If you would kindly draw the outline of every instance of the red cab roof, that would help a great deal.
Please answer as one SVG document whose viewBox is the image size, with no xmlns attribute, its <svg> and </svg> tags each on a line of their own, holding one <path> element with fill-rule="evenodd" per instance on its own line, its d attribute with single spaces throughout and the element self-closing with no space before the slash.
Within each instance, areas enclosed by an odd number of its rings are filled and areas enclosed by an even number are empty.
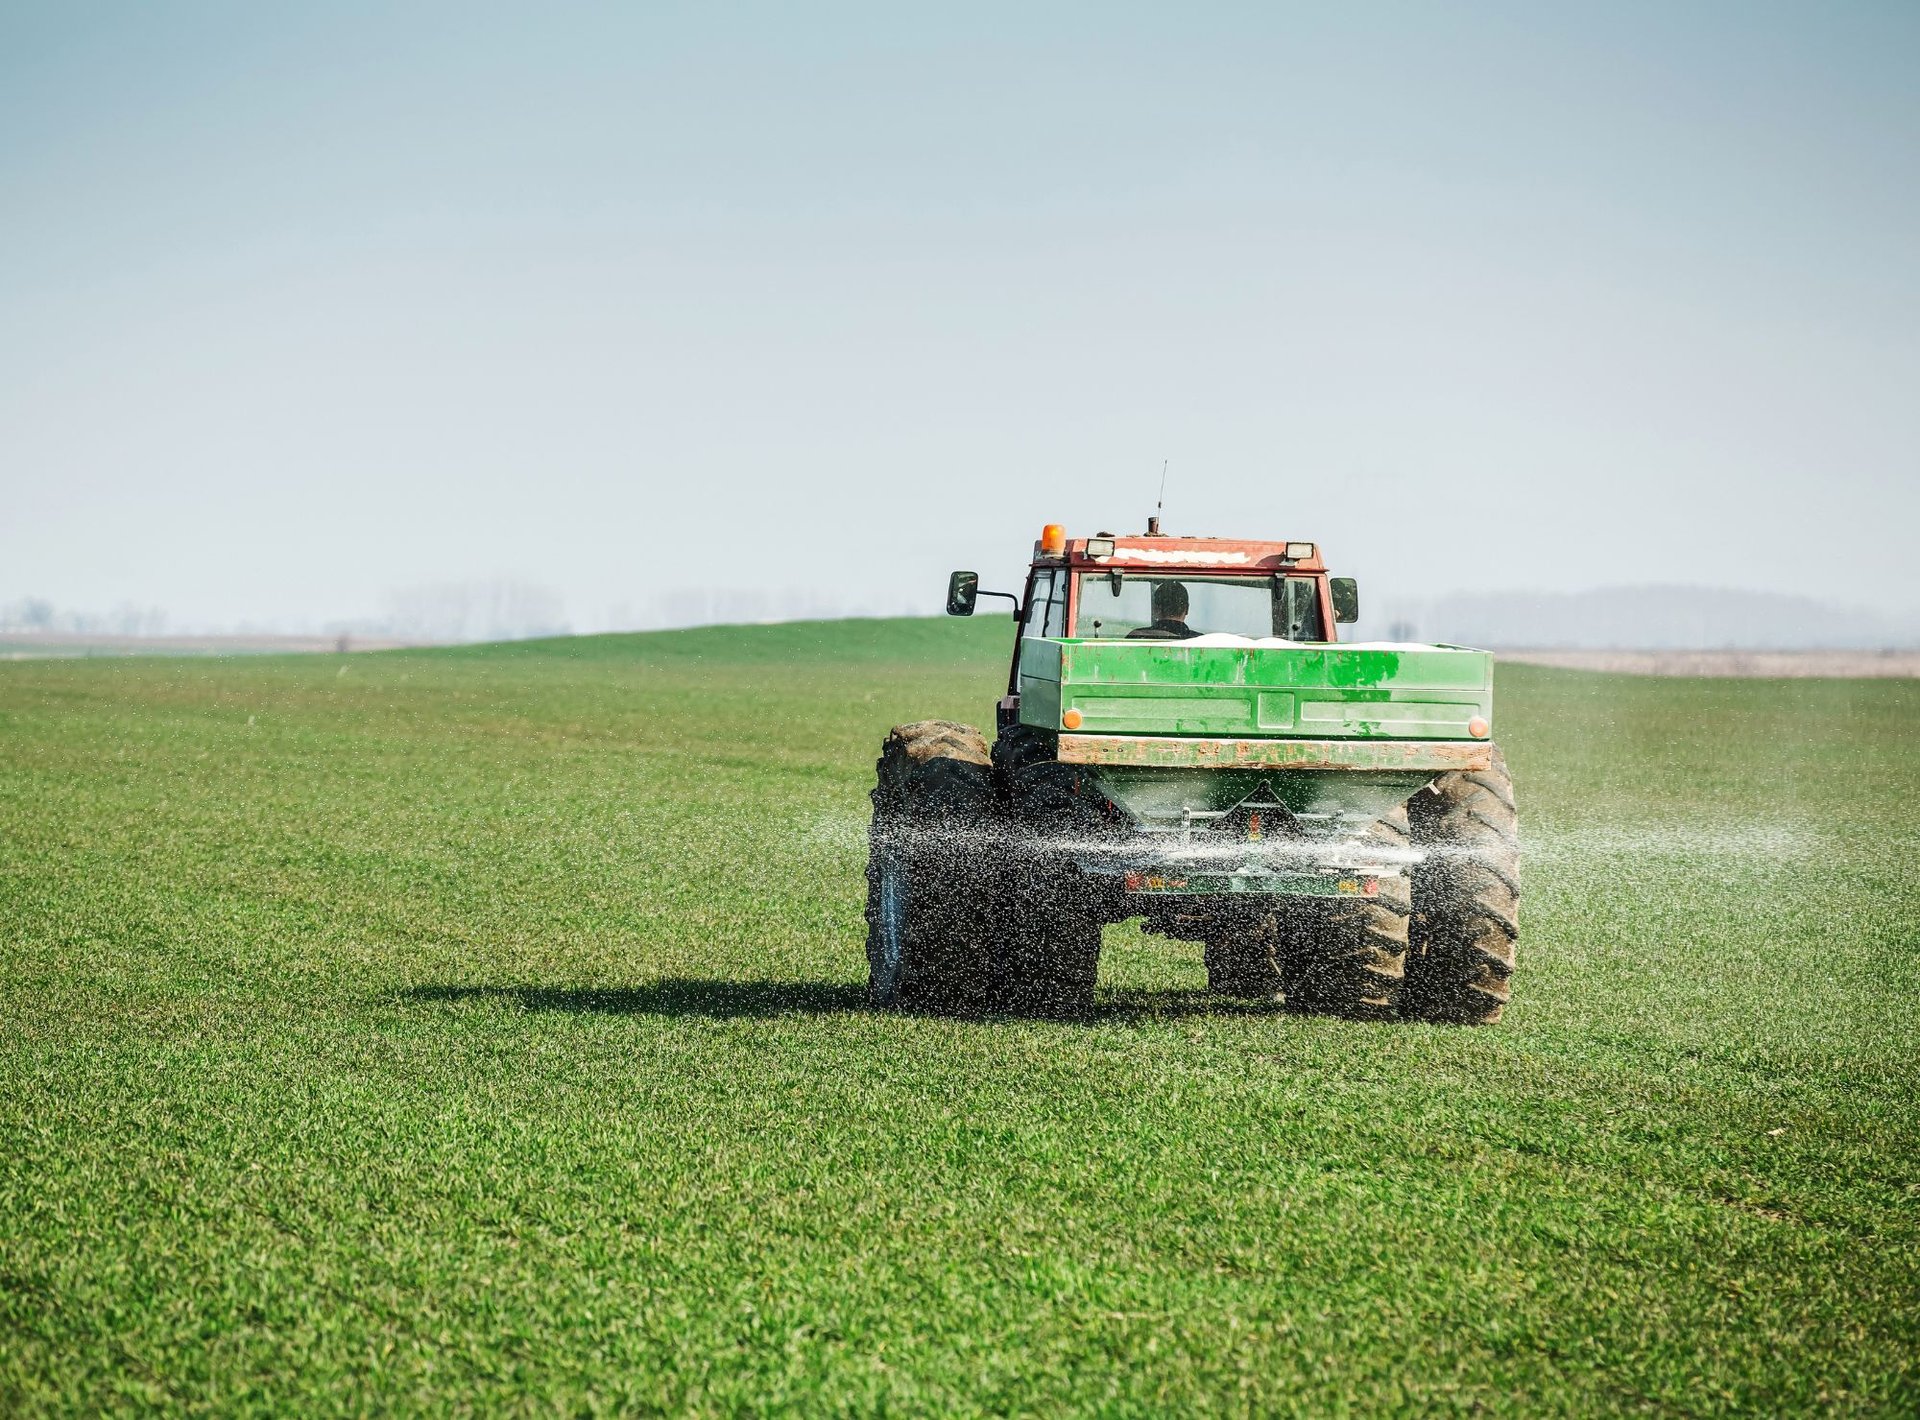
<svg viewBox="0 0 1920 1420">
<path fill-rule="evenodd" d="M 1064 562 L 1076 567 L 1179 571 L 1189 573 L 1273 572 L 1282 569 L 1312 572 L 1325 570 L 1318 545 L 1299 540 L 1291 542 L 1199 537 L 1182 537 L 1139 534 L 1099 538 L 1068 538 L 1064 554 L 1046 555 L 1036 542 L 1035 561 L 1053 563 Z M 1102 555 L 1089 555 L 1088 543 L 1095 543 Z M 1307 556 L 1289 557 L 1288 551 L 1307 552 Z M 1109 554 L 1104 547 L 1109 542 L 1113 548 Z"/>
</svg>

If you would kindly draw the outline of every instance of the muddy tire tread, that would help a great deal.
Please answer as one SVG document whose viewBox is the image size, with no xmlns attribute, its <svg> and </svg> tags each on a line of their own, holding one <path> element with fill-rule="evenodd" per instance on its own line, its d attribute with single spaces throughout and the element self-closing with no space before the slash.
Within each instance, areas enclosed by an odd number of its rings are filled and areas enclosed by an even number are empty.
<svg viewBox="0 0 1920 1420">
<path fill-rule="evenodd" d="M 1519 904 L 1521 883 L 1516 801 L 1503 754 L 1496 745 L 1489 770 L 1444 774 L 1413 800 L 1415 845 L 1432 851 L 1415 872 L 1415 911 L 1402 1012 L 1412 1019 L 1458 1024 L 1490 1024 L 1498 1021 L 1510 999 L 1520 929 Z"/>
</svg>

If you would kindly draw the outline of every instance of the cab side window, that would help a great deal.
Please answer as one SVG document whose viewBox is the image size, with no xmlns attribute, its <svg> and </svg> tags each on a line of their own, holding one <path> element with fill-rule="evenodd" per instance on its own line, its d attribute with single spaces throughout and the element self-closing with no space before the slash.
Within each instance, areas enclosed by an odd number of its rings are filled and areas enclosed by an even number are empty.
<svg viewBox="0 0 1920 1420">
<path fill-rule="evenodd" d="M 1290 577 L 1284 579 L 1280 587 L 1276 633 L 1288 640 L 1318 642 L 1326 640 L 1321 615 L 1316 579 Z"/>
<path fill-rule="evenodd" d="M 1024 623 L 1025 634 L 1052 638 L 1065 636 L 1067 578 L 1063 572 L 1049 568 L 1035 572 L 1030 588 Z"/>
</svg>

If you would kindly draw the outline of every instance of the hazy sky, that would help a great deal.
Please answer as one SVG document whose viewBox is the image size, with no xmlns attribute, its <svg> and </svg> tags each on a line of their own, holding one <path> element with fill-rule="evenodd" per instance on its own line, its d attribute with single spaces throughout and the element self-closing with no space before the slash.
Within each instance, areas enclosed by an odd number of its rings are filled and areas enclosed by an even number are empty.
<svg viewBox="0 0 1920 1420">
<path fill-rule="evenodd" d="M 1181 531 L 1315 538 L 1377 594 L 1664 581 L 1794 589 L 1907 612 L 1920 605 L 1920 5 L 670 6 L 0 4 L 0 602 L 32 593 L 78 608 L 157 603 L 179 622 L 312 621 L 376 614 L 390 588 L 507 574 L 556 589 L 584 628 L 682 586 L 819 587 L 865 603 L 938 598 L 952 565 L 1002 578 L 1048 519 L 1080 531 L 1140 525 L 1168 458 L 1167 525 Z"/>
</svg>

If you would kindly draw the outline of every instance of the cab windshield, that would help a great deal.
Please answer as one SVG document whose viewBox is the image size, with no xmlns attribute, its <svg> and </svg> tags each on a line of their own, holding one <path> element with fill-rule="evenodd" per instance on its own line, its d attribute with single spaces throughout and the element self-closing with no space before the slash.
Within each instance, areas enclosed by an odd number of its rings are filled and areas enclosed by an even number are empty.
<svg viewBox="0 0 1920 1420">
<path fill-rule="evenodd" d="M 1318 593 L 1313 577 L 1246 577 L 1178 576 L 1110 572 L 1080 574 L 1076 631 L 1080 637 L 1094 639 L 1184 639 L 1211 633 L 1226 633 L 1255 639 L 1269 637 L 1313 641 L 1323 640 Z"/>
</svg>

